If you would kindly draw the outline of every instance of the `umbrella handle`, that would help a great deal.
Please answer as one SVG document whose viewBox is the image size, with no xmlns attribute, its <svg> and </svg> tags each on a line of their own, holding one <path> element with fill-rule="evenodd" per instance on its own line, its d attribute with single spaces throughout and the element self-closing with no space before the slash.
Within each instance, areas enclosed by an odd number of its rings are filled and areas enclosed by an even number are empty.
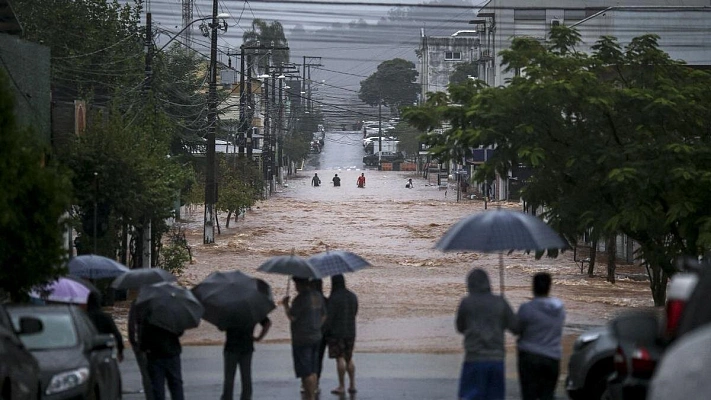
<svg viewBox="0 0 711 400">
<path fill-rule="evenodd" d="M 287 277 L 287 285 L 286 296 L 289 296 L 290 286 L 290 277 Z"/>
</svg>

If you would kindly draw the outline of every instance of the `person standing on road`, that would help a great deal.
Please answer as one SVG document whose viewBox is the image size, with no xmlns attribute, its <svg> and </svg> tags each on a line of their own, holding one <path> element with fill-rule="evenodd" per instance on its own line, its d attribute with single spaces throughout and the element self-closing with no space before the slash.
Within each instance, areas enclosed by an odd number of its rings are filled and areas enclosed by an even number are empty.
<svg viewBox="0 0 711 400">
<path fill-rule="evenodd" d="M 560 299 L 549 296 L 552 280 L 549 273 L 536 273 L 533 278 L 533 299 L 521 305 L 517 314 L 520 332 L 517 344 L 518 350 L 518 369 L 522 400 L 553 400 L 558 379 L 562 352 L 561 339 L 565 316 L 564 306 Z"/>
<path fill-rule="evenodd" d="M 456 330 L 464 335 L 465 358 L 462 367 L 458 395 L 460 400 L 503 400 L 505 395 L 504 359 L 505 361 L 504 331 L 508 330 L 514 333 L 518 332 L 516 316 L 513 312 L 508 302 L 501 296 L 492 294 L 488 275 L 483 269 L 475 268 L 469 274 L 467 280 L 469 294 L 461 300 L 456 316 Z"/>
<path fill-rule="evenodd" d="M 319 344 L 318 364 L 317 375 L 316 394 L 320 393 L 320 380 L 322 373 L 323 365 L 323 361 L 325 356 L 326 346 L 327 346 L 325 332 L 326 325 L 324 323 L 321 330 L 322 334 L 322 339 Z M 327 309 L 328 300 L 325 296 L 323 292 L 323 279 L 314 279 L 310 281 L 312 290 L 316 291 L 317 293 L 321 295 L 323 302 Z"/>
<path fill-rule="evenodd" d="M 412 179 L 413 178 L 409 178 L 407 183 L 405 187 L 408 188 L 413 188 L 414 186 Z"/>
<path fill-rule="evenodd" d="M 333 182 L 333 186 L 335 187 L 339 187 L 340 185 L 341 180 L 339 176 L 338 178 L 338 174 L 335 174 L 335 175 L 332 180 Z"/>
<path fill-rule="evenodd" d="M 312 186 L 316 187 L 320 186 L 321 182 L 320 178 L 318 176 L 316 172 L 313 177 L 311 182 Z"/>
<path fill-rule="evenodd" d="M 141 349 L 145 352 L 147 360 L 147 368 L 150 376 L 153 395 L 154 400 L 165 400 L 165 385 L 167 380 L 171 400 L 184 400 L 183 385 L 180 356 L 182 349 L 179 339 L 182 333 L 175 333 L 154 325 L 149 322 L 150 315 L 147 311 L 140 316 L 139 321 L 141 328 L 140 341 Z"/>
<path fill-rule="evenodd" d="M 339 384 L 331 393 L 339 395 L 345 394 L 345 375 L 348 374 L 349 380 L 348 393 L 353 394 L 357 392 L 355 384 L 355 366 L 352 358 L 356 334 L 356 317 L 358 310 L 358 300 L 356 295 L 346 288 L 344 275 L 336 275 L 331 278 L 332 286 L 327 307 L 326 329 L 329 357 L 336 360 L 337 371 Z"/>
<path fill-rule="evenodd" d="M 251 370 L 252 358 L 254 350 L 254 341 L 259 342 L 265 337 L 271 326 L 271 321 L 267 316 L 263 320 L 258 323 L 261 327 L 260 333 L 255 337 L 254 332 L 256 324 L 246 324 L 242 326 L 237 326 L 226 330 L 226 339 L 223 351 L 224 379 L 221 400 L 233 400 L 234 382 L 237 368 L 239 365 L 241 386 L 241 393 L 240 400 L 251 400 L 253 393 Z M 267 296 L 271 297 L 270 289 L 267 283 L 260 279 L 256 280 L 258 290 Z"/>
<path fill-rule="evenodd" d="M 366 187 L 365 186 L 366 179 L 364 175 L 364 173 L 362 173 L 361 176 L 358 177 L 357 182 L 357 187 L 362 188 Z"/>
<path fill-rule="evenodd" d="M 301 379 L 304 391 L 305 400 L 315 400 L 315 395 L 317 380 L 319 348 L 322 337 L 322 327 L 326 317 L 326 310 L 322 295 L 311 289 L 308 279 L 294 277 L 295 286 L 298 293 L 290 307 L 289 303 L 290 297 L 286 296 L 281 300 L 287 317 L 290 322 L 292 341 L 292 353 L 296 377 Z"/>
<path fill-rule="evenodd" d="M 113 335 L 117 352 L 118 361 L 122 362 L 124 357 L 124 345 L 122 336 L 115 323 L 112 316 L 102 310 L 100 297 L 98 293 L 94 292 L 90 292 L 87 299 L 87 315 L 92 321 L 98 332 L 100 333 Z"/>
<path fill-rule="evenodd" d="M 138 365 L 144 394 L 146 400 L 154 400 L 150 375 L 148 371 L 148 365 L 146 353 L 141 348 L 140 343 L 140 339 L 142 328 L 136 307 L 136 302 L 135 299 L 131 302 L 128 314 L 128 339 L 134 353 L 136 361 Z"/>
</svg>

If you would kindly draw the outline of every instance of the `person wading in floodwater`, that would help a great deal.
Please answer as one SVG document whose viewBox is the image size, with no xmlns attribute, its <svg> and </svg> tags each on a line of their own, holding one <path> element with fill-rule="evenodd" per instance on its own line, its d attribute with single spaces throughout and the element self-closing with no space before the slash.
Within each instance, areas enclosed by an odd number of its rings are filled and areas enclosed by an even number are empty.
<svg viewBox="0 0 711 400">
<path fill-rule="evenodd" d="M 318 176 L 316 172 L 313 177 L 311 182 L 312 186 L 316 187 L 320 186 L 321 182 L 320 178 Z"/>
<path fill-rule="evenodd" d="M 365 178 L 364 173 L 362 173 L 361 176 L 358 177 L 357 182 L 357 187 L 359 188 L 363 188 L 365 187 L 365 183 L 366 179 Z"/>
<path fill-rule="evenodd" d="M 338 178 L 338 174 L 335 174 L 335 175 L 332 180 L 333 182 L 333 186 L 335 187 L 339 187 L 340 185 L 341 180 L 339 176 Z"/>
</svg>

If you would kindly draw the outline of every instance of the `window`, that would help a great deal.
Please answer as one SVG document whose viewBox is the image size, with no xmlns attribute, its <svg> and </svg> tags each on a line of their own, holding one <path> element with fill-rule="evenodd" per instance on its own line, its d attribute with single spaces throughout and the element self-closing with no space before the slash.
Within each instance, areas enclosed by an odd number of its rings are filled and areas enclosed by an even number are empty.
<svg viewBox="0 0 711 400">
<path fill-rule="evenodd" d="M 579 21 L 587 17 L 586 12 L 584 9 L 567 9 L 565 10 L 564 11 L 564 20 L 567 21 Z"/>
<path fill-rule="evenodd" d="M 461 52 L 445 52 L 445 60 L 461 60 Z"/>
<path fill-rule="evenodd" d="M 514 9 L 514 20 L 546 20 L 546 9 Z"/>
</svg>

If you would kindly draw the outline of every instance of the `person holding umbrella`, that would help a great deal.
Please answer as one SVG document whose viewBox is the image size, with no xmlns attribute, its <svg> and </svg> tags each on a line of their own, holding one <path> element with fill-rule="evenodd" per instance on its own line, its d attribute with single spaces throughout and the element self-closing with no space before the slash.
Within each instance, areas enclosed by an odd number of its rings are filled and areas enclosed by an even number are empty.
<svg viewBox="0 0 711 400">
<path fill-rule="evenodd" d="M 90 292 L 87 299 L 87 314 L 94 324 L 94 325 L 99 333 L 110 334 L 114 336 L 117 355 L 119 362 L 122 362 L 124 357 L 123 353 L 124 349 L 124 345 L 121 333 L 119 331 L 111 315 L 103 311 L 101 307 L 101 302 L 99 294 L 95 292 Z"/>
<path fill-rule="evenodd" d="M 461 300 L 456 316 L 456 330 L 464 335 L 465 358 L 463 363 L 458 394 L 459 399 L 466 400 L 503 400 L 505 395 L 504 361 L 505 357 L 504 336 L 504 331 L 508 330 L 513 333 L 518 333 L 518 326 L 516 317 L 507 301 L 501 296 L 492 294 L 488 275 L 483 269 L 475 268 L 469 274 L 467 280 L 469 294 Z"/>
<path fill-rule="evenodd" d="M 290 306 L 290 297 L 286 296 L 281 300 L 287 317 L 290 322 L 292 341 L 292 353 L 296 377 L 301 379 L 305 394 L 305 400 L 315 400 L 315 394 L 316 390 L 319 352 L 319 346 L 322 339 L 322 334 L 321 330 L 326 318 L 326 308 L 321 295 L 311 289 L 308 279 L 295 277 L 293 279 L 298 293 Z"/>
<path fill-rule="evenodd" d="M 252 323 L 248 323 L 238 326 L 233 326 L 225 330 L 226 339 L 223 351 L 224 375 L 223 389 L 221 400 L 233 400 L 234 382 L 237 367 L 239 364 L 241 384 L 242 386 L 240 400 L 251 400 L 253 391 L 251 373 L 251 367 L 252 357 L 254 350 L 254 341 L 259 342 L 265 337 L 271 326 L 271 321 L 268 317 L 264 317 L 258 324 L 261 328 L 258 335 L 254 336 L 256 324 Z M 257 289 L 266 297 L 271 298 L 271 293 L 269 285 L 264 281 L 260 279 L 256 279 Z"/>
<path fill-rule="evenodd" d="M 326 328 L 329 357 L 336 360 L 337 371 L 339 384 L 331 393 L 339 395 L 345 394 L 345 374 L 348 373 L 349 381 L 348 393 L 356 394 L 355 379 L 355 366 L 352 358 L 356 334 L 356 317 L 358 310 L 358 300 L 356 295 L 346 288 L 344 276 L 340 275 L 331 276 L 331 292 L 327 306 L 327 313 Z"/>
<path fill-rule="evenodd" d="M 139 343 L 142 351 L 146 354 L 148 372 L 150 376 L 153 400 L 165 400 L 165 385 L 167 380 L 171 400 L 184 400 L 183 386 L 180 356 L 182 349 L 179 339 L 183 332 L 176 333 L 156 325 L 150 321 L 151 315 L 155 310 L 148 309 L 143 311 L 139 319 L 139 324 L 141 328 Z"/>
</svg>

